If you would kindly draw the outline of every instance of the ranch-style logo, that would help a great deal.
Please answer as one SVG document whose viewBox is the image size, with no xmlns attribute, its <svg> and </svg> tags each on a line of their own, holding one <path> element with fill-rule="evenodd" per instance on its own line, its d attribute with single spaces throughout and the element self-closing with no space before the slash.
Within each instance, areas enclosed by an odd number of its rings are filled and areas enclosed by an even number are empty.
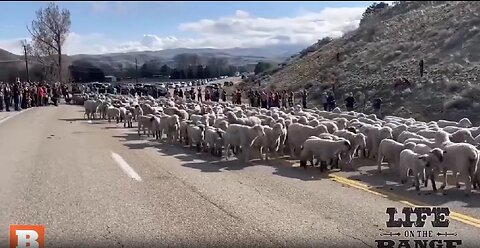
<svg viewBox="0 0 480 248">
<path fill-rule="evenodd" d="M 450 211 L 448 207 L 418 207 L 414 208 L 406 207 L 402 210 L 403 216 L 396 218 L 397 210 L 396 208 L 386 208 L 386 214 L 390 217 L 386 223 L 386 228 L 403 228 L 403 231 L 396 231 L 382 232 L 379 236 L 386 237 L 390 237 L 390 239 L 383 239 L 375 240 L 378 248 L 450 248 L 461 247 L 462 241 L 455 238 L 458 234 L 454 232 L 445 231 L 445 229 L 449 227 L 450 222 L 448 218 Z M 408 230 L 408 228 L 430 228 L 426 230 Z M 426 219 L 430 219 L 431 228 Z"/>
</svg>

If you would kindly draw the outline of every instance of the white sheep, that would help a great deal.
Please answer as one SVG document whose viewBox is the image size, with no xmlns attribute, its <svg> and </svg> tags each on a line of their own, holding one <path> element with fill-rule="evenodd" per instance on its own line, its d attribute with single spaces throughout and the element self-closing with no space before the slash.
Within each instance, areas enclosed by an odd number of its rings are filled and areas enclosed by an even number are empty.
<svg viewBox="0 0 480 248">
<path fill-rule="evenodd" d="M 472 125 L 471 121 L 467 118 L 463 118 L 458 122 L 445 120 L 441 120 L 437 121 L 437 125 L 442 128 L 448 126 L 454 126 L 459 127 L 468 128 L 472 127 Z"/>
<path fill-rule="evenodd" d="M 313 159 L 315 158 L 323 164 L 325 161 L 325 163 L 337 160 L 341 153 L 347 152 L 351 149 L 351 145 L 349 141 L 344 139 L 334 140 L 322 139 L 317 137 L 309 138 L 304 142 L 300 155 L 300 166 L 306 169 L 307 167 L 307 161 L 311 161 L 313 167 Z M 325 168 L 322 164 L 320 168 L 322 172 Z"/>
<path fill-rule="evenodd" d="M 349 158 L 348 164 L 352 161 L 354 155 L 360 150 L 364 150 L 366 147 L 366 137 L 364 134 L 360 133 L 356 133 L 346 130 L 339 130 L 334 133 L 334 135 L 349 140 L 352 149 L 351 149 L 348 154 Z"/>
<path fill-rule="evenodd" d="M 120 120 L 120 109 L 112 106 L 108 106 L 106 111 L 108 122 L 111 122 L 111 119 L 115 119 L 117 124 Z"/>
<path fill-rule="evenodd" d="M 240 147 L 242 151 L 242 155 L 239 159 L 244 162 L 248 162 L 250 158 L 251 148 L 256 139 L 262 139 L 265 135 L 263 126 L 259 125 L 255 125 L 251 127 L 249 126 L 238 124 L 230 124 L 227 128 L 224 138 L 225 157 L 227 160 L 229 156 L 229 152 L 232 147 Z"/>
<path fill-rule="evenodd" d="M 213 155 L 222 157 L 221 156 L 222 152 L 222 146 L 224 142 L 224 139 L 225 131 L 218 128 L 207 126 L 205 130 L 205 142 L 206 148 L 210 149 L 210 153 Z"/>
<path fill-rule="evenodd" d="M 411 138 L 424 139 L 426 138 L 418 134 L 414 133 L 410 131 L 404 131 L 400 133 L 397 139 L 398 142 L 403 143 L 408 139 Z"/>
<path fill-rule="evenodd" d="M 286 130 L 281 123 L 276 123 L 272 127 L 264 126 L 265 137 L 264 138 L 262 147 L 266 149 L 265 154 L 265 159 L 268 160 L 268 155 L 269 153 L 274 155 L 275 156 L 277 155 L 279 151 L 283 148 L 282 144 L 282 140 L 286 135 Z"/>
<path fill-rule="evenodd" d="M 399 168 L 400 154 L 404 149 L 413 149 L 415 145 L 414 143 L 410 143 L 404 144 L 398 142 L 391 139 L 383 139 L 380 143 L 378 150 L 377 170 L 380 174 L 381 170 L 381 166 L 384 159 L 388 162 L 389 167 L 395 171 L 399 172 Z"/>
<path fill-rule="evenodd" d="M 100 104 L 102 102 L 91 100 L 86 100 L 84 103 L 84 104 L 85 111 L 84 116 L 85 119 L 85 115 L 88 119 L 95 119 L 95 113 L 97 112 L 97 108 Z"/>
<path fill-rule="evenodd" d="M 138 118 L 138 134 L 140 137 L 140 130 L 143 130 L 143 133 L 148 135 L 147 136 L 148 138 L 151 131 L 151 123 L 150 119 L 155 116 L 151 115 L 140 115 Z M 147 134 L 146 132 L 147 130 Z"/>
<path fill-rule="evenodd" d="M 194 143 L 195 145 L 196 143 L 197 151 L 200 151 L 202 147 L 202 143 L 204 142 L 205 132 L 205 125 L 204 125 L 199 122 L 195 123 L 192 123 L 187 126 L 187 130 L 190 146 L 192 148 Z"/>
<path fill-rule="evenodd" d="M 132 128 L 133 126 L 132 121 L 133 117 L 132 113 L 129 112 L 125 115 L 124 120 L 124 127 Z"/>
<path fill-rule="evenodd" d="M 290 149 L 290 154 L 292 158 L 295 157 L 296 152 L 299 151 L 304 142 L 311 136 L 316 136 L 322 133 L 327 133 L 328 131 L 325 125 L 319 125 L 315 127 L 310 127 L 312 126 L 305 125 L 298 123 L 293 123 L 288 127 L 287 132 L 287 142 Z"/>
<path fill-rule="evenodd" d="M 261 125 L 261 120 L 258 118 L 254 116 L 252 116 L 245 118 L 238 118 L 234 113 L 230 112 L 229 111 L 226 115 L 229 124 L 238 124 L 250 126 L 259 125 Z"/>
<path fill-rule="evenodd" d="M 447 182 L 447 171 L 451 170 L 457 186 L 459 189 L 460 185 L 457 178 L 457 173 L 460 173 L 462 180 L 465 184 L 465 194 L 468 196 L 471 192 L 472 183 L 475 183 L 476 173 L 477 169 L 477 165 L 479 161 L 479 151 L 473 145 L 465 143 L 451 143 L 444 146 L 443 151 L 443 158 L 439 159 L 429 160 L 432 166 L 432 170 L 431 170 L 426 174 L 432 173 L 435 171 L 440 171 L 443 175 L 443 180 L 442 184 L 441 189 L 445 189 Z"/>
<path fill-rule="evenodd" d="M 427 155 L 423 155 L 416 153 L 410 149 L 405 149 L 399 154 L 400 177 L 400 181 L 403 185 L 407 182 L 409 171 L 411 171 L 414 177 L 414 184 L 416 191 L 420 190 L 420 179 L 424 180 L 425 175 L 424 170 L 430 166 L 424 159 Z"/>
</svg>

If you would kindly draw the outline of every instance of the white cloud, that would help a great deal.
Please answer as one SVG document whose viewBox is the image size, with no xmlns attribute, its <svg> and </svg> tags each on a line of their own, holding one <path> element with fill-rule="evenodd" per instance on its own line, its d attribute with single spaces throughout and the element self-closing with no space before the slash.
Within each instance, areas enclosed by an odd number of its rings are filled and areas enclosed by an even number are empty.
<svg viewBox="0 0 480 248">
<path fill-rule="evenodd" d="M 133 6 L 131 2 L 104 2 L 100 1 L 98 2 L 92 2 L 91 5 L 92 9 L 91 9 L 94 14 L 105 13 L 123 14 L 128 12 L 132 7 Z"/>
<path fill-rule="evenodd" d="M 135 40 L 127 41 L 114 40 L 103 34 L 85 34 L 71 33 L 66 42 L 64 50 L 67 54 L 96 54 L 114 52 L 125 52 L 134 51 L 157 50 L 172 48 L 221 48 L 244 47 L 259 47 L 277 44 L 299 44 L 307 46 L 326 36 L 338 37 L 345 33 L 358 27 L 364 8 L 326 8 L 319 12 L 310 12 L 304 11 L 295 17 L 271 18 L 264 18 L 252 16 L 243 10 L 237 10 L 234 15 L 217 19 L 203 19 L 195 22 L 179 24 L 178 30 L 200 34 L 200 38 L 180 38 L 172 36 L 162 37 L 152 34 L 147 34 Z M 0 41 L 0 47 L 18 53 L 22 47 L 14 45 L 14 41 Z M 108 9 L 107 3 L 96 2 L 92 5 L 94 11 L 100 12 Z M 124 7 L 117 7 L 121 10 Z"/>
</svg>

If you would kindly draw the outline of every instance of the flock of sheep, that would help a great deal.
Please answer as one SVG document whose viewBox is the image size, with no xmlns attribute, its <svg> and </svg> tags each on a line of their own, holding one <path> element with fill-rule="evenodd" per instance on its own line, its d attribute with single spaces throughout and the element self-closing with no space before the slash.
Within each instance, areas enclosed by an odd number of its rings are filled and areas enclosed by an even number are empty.
<svg viewBox="0 0 480 248">
<path fill-rule="evenodd" d="M 416 190 L 420 189 L 420 180 L 426 188 L 430 179 L 433 190 L 437 190 L 434 177 L 443 173 L 442 191 L 447 185 L 447 171 L 451 171 L 459 188 L 458 173 L 465 186 L 465 192 L 468 197 L 472 187 L 480 187 L 480 170 L 479 159 L 480 127 L 472 127 L 472 123 L 466 118 L 457 122 L 441 120 L 425 123 L 411 118 L 407 119 L 387 115 L 382 121 L 374 115 L 366 115 L 362 113 L 341 111 L 338 107 L 332 113 L 315 109 L 302 109 L 301 107 L 264 109 L 228 103 L 186 101 L 182 99 L 164 98 L 155 99 L 150 96 L 136 98 L 114 95 L 97 95 L 92 99 L 84 101 L 85 116 L 93 119 L 97 117 L 124 123 L 124 127 L 132 128 L 132 121 L 138 122 L 138 135 L 152 135 L 158 140 L 163 139 L 165 133 L 168 142 L 172 144 L 176 142 L 196 147 L 198 151 L 208 151 L 215 156 L 229 158 L 231 150 L 240 161 L 247 162 L 255 155 L 263 160 L 287 154 L 292 158 L 300 160 L 300 165 L 306 169 L 309 161 L 312 166 L 320 164 L 321 171 L 326 170 L 328 165 L 342 169 L 342 165 L 350 165 L 355 157 L 370 159 L 378 163 L 378 171 L 381 171 L 382 162 L 387 162 L 389 167 L 397 174 L 400 183 L 406 183 L 409 178 L 413 178 Z"/>
</svg>

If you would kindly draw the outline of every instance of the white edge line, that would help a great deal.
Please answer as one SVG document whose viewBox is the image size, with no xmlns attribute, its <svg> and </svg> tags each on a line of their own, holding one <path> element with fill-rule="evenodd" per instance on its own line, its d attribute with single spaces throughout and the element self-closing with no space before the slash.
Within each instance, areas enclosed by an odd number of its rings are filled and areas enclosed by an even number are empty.
<svg viewBox="0 0 480 248">
<path fill-rule="evenodd" d="M 142 181 L 141 177 L 134 171 L 132 167 L 130 167 L 128 163 L 119 155 L 117 153 L 111 152 L 111 156 L 112 158 L 119 166 L 129 177 L 138 181 Z"/>
<path fill-rule="evenodd" d="M 0 120 L 0 124 L 22 113 L 28 112 L 27 111 L 32 109 L 33 108 L 29 108 L 24 110 L 23 110 L 15 113 Z"/>
</svg>

